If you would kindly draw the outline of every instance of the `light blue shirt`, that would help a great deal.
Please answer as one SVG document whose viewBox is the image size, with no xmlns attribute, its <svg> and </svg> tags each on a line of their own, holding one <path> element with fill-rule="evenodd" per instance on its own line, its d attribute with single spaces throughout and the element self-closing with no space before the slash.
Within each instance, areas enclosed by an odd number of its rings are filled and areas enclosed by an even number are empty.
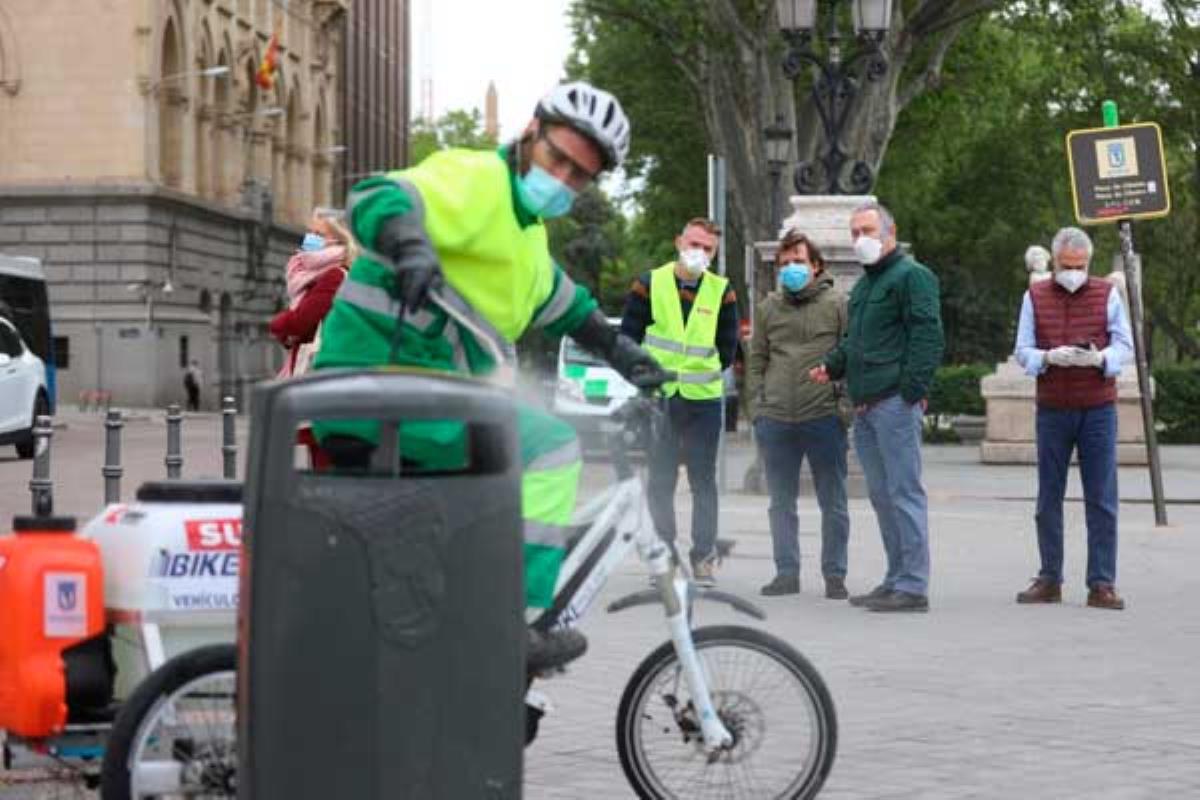
<svg viewBox="0 0 1200 800">
<path fill-rule="evenodd" d="M 1106 377 L 1114 377 L 1120 374 L 1123 365 L 1133 359 L 1133 350 L 1131 329 L 1119 290 L 1114 286 L 1109 294 L 1107 304 L 1107 329 L 1110 344 L 1101 351 L 1104 359 L 1104 373 Z M 1042 374 L 1046 368 L 1046 351 L 1038 348 L 1036 342 L 1034 312 L 1029 290 L 1024 295 L 1019 319 L 1015 349 L 1015 356 L 1028 375 L 1035 376 Z"/>
</svg>

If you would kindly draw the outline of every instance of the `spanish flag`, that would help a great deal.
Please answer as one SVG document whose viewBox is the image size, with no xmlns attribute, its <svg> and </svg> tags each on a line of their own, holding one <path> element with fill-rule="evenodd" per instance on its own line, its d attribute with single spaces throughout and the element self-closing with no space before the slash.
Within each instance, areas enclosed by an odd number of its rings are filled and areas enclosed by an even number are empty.
<svg viewBox="0 0 1200 800">
<path fill-rule="evenodd" d="M 257 70 L 255 77 L 256 84 L 264 90 L 273 89 L 274 77 L 278 67 L 278 39 L 277 34 L 273 34 L 268 43 L 262 60 Z"/>
</svg>

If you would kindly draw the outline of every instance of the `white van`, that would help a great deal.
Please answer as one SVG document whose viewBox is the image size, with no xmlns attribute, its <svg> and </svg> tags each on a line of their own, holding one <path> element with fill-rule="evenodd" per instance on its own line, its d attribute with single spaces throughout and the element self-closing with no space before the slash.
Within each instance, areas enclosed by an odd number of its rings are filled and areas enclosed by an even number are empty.
<svg viewBox="0 0 1200 800">
<path fill-rule="evenodd" d="M 629 398 L 637 395 L 637 389 L 602 359 L 586 351 L 568 337 L 562 337 L 558 356 L 557 381 L 553 403 L 553 413 L 574 425 L 586 450 L 605 447 L 604 436 L 614 428 L 609 422 L 611 414 Z M 610 319 L 610 324 L 619 325 L 619 320 Z"/>
<path fill-rule="evenodd" d="M 47 373 L 44 363 L 25 343 L 15 325 L 0 315 L 0 445 L 14 444 L 20 459 L 31 459 L 34 455 L 33 429 L 37 416 L 50 414 L 49 393 L 47 386 Z"/>
</svg>

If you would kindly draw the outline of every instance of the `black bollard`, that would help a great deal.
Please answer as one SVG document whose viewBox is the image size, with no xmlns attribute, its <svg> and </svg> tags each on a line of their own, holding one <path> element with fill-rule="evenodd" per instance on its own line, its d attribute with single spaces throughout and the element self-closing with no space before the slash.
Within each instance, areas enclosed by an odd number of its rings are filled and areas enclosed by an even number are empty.
<svg viewBox="0 0 1200 800">
<path fill-rule="evenodd" d="M 235 423 L 237 411 L 235 398 L 231 396 L 225 396 L 222 401 L 222 412 L 223 428 L 222 435 L 223 478 L 231 480 L 236 479 L 236 459 L 237 455 Z"/>
<path fill-rule="evenodd" d="M 167 409 L 167 450 L 165 461 L 168 479 L 180 479 L 183 460 L 181 449 L 181 432 L 182 416 L 179 404 L 170 404 Z"/>
<path fill-rule="evenodd" d="M 33 474 L 29 484 L 32 497 L 32 512 L 34 516 L 51 516 L 53 509 L 52 484 L 50 477 L 50 442 L 53 432 L 51 416 L 38 415 L 33 429 L 34 447 Z"/>
<path fill-rule="evenodd" d="M 104 501 L 106 505 L 119 502 L 120 498 L 120 483 L 123 472 L 120 462 L 120 438 L 123 425 L 122 413 L 118 410 L 109 409 L 106 414 L 105 425 L 106 431 L 104 464 L 102 468 L 102 474 L 104 478 Z"/>
</svg>

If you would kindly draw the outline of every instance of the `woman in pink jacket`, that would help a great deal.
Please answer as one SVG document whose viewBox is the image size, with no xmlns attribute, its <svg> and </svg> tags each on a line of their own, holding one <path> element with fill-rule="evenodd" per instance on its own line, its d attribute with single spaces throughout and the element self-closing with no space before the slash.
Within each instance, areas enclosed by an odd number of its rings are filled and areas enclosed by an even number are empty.
<svg viewBox="0 0 1200 800">
<path fill-rule="evenodd" d="M 356 250 L 353 239 L 339 217 L 339 212 L 333 209 L 317 208 L 314 212 L 299 250 L 289 260 L 286 270 L 286 278 L 289 307 L 276 315 L 270 323 L 270 332 L 287 350 L 285 361 L 277 377 L 283 379 L 307 373 L 318 346 L 320 326 L 353 260 Z M 299 431 L 299 441 L 308 446 L 314 467 L 321 468 L 327 462 L 308 429 Z"/>
</svg>

